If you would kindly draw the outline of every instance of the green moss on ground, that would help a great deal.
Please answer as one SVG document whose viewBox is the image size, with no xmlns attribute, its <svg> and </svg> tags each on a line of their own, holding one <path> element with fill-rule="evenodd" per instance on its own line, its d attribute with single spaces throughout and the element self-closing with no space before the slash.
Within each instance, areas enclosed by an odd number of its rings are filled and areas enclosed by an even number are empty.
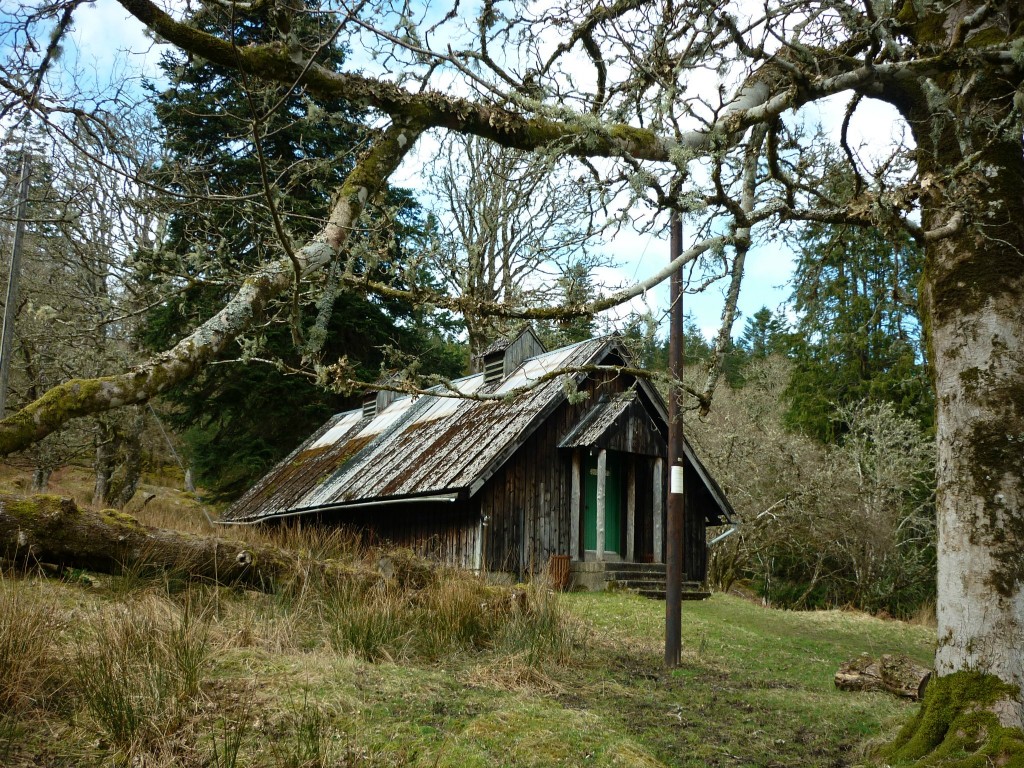
<svg viewBox="0 0 1024 768">
<path fill-rule="evenodd" d="M 960 672 L 952 675 L 933 679 L 929 685 L 919 713 L 900 733 L 894 743 L 882 750 L 882 755 L 897 764 L 921 766 L 955 766 L 959 768 L 986 768 L 990 766 L 1005 766 L 1009 768 L 1024 768 L 1024 731 L 1001 726 L 991 707 L 1001 700 L 1018 698 L 1019 691 L 996 677 L 975 672 Z"/>
</svg>

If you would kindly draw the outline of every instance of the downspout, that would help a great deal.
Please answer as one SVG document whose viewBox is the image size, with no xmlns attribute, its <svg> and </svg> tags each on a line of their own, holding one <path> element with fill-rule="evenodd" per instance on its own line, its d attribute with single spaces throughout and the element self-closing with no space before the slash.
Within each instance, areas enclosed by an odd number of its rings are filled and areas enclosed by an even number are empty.
<svg viewBox="0 0 1024 768">
<path fill-rule="evenodd" d="M 709 548 L 722 541 L 738 531 L 740 526 L 737 524 L 733 524 L 729 529 L 712 539 L 708 544 Z"/>
</svg>

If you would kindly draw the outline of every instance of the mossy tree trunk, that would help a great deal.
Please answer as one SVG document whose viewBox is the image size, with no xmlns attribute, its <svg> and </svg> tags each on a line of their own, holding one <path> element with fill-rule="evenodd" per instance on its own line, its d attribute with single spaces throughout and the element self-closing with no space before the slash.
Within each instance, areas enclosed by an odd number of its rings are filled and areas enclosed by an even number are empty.
<svg viewBox="0 0 1024 768">
<path fill-rule="evenodd" d="M 977 216 L 958 235 L 928 248 L 923 297 L 926 313 L 930 361 L 937 398 L 938 630 L 937 671 L 940 676 L 964 670 L 983 670 L 1024 691 L 1024 494 L 1021 463 L 1024 456 L 1024 204 L 1020 190 L 1009 194 L 1010 179 L 1016 187 L 1024 177 L 1018 142 L 1013 161 L 990 165 L 992 188 L 1006 193 L 979 201 Z M 1024 725 L 1020 693 L 1008 724 Z"/>
<path fill-rule="evenodd" d="M 940 678 L 968 672 L 1001 680 L 1000 695 L 980 703 L 1005 726 L 1024 727 L 1024 525 L 1024 189 L 1024 156 L 1021 145 L 1024 121 L 1016 104 L 1020 75 L 994 64 L 985 70 L 956 71 L 904 90 L 893 99 L 911 125 L 916 143 L 924 229 L 946 234 L 927 243 L 920 307 L 936 398 L 938 554 L 938 640 L 935 670 Z M 944 16 L 928 15 L 920 27 L 927 42 L 949 39 L 971 4 L 942 5 Z M 1004 34 L 995 15 L 992 34 Z M 938 687 L 933 698 L 954 688 Z"/>
</svg>

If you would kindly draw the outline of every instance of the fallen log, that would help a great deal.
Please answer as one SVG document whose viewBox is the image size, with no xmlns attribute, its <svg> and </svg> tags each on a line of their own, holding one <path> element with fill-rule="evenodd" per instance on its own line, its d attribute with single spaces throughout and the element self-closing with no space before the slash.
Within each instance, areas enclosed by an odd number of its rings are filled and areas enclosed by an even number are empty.
<svg viewBox="0 0 1024 768">
<path fill-rule="evenodd" d="M 916 700 L 921 700 L 931 675 L 931 670 L 902 655 L 885 654 L 876 659 L 865 653 L 856 659 L 843 663 L 835 674 L 834 683 L 839 690 L 860 691 L 885 691 L 901 697 Z"/>
<path fill-rule="evenodd" d="M 162 529 L 144 525 L 130 515 L 113 510 L 96 511 L 80 508 L 72 499 L 42 495 L 23 497 L 0 494 L 0 559 L 22 568 L 49 565 L 115 574 L 135 569 L 162 568 L 190 579 L 270 591 L 313 572 L 327 579 L 376 581 L 386 577 L 371 568 L 360 569 L 330 560 L 312 560 L 275 546 Z"/>
</svg>

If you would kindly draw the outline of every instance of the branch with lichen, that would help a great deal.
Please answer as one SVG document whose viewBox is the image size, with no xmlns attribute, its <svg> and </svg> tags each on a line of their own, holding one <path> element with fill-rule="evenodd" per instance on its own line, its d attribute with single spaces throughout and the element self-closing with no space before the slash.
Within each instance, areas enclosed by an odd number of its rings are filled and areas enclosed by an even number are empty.
<svg viewBox="0 0 1024 768">
<path fill-rule="evenodd" d="M 56 430 L 69 420 L 126 405 L 142 403 L 195 375 L 202 367 L 225 353 L 241 335 L 261 319 L 270 302 L 290 289 L 295 278 L 295 266 L 291 258 L 282 258 L 249 276 L 237 292 L 218 313 L 197 328 L 172 348 L 122 374 L 91 379 L 74 379 L 59 385 L 0 422 L 0 455 L 6 455 L 25 448 Z M 384 131 L 356 164 L 337 193 L 327 223 L 315 239 L 294 253 L 304 275 L 316 272 L 338 257 L 366 204 L 382 190 L 391 174 L 413 146 L 420 133 L 419 129 L 396 125 Z"/>
</svg>

